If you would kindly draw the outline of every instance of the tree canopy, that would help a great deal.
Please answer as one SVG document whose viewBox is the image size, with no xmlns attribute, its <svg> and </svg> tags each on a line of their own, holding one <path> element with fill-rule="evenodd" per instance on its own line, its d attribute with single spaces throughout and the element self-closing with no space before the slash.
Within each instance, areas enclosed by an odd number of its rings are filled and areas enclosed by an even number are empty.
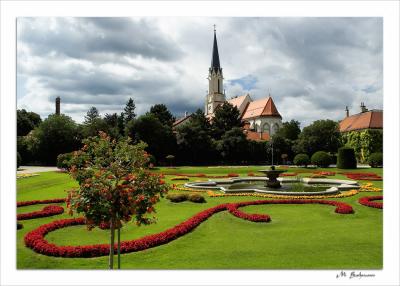
<svg viewBox="0 0 400 286">
<path fill-rule="evenodd" d="M 175 118 L 164 104 L 157 104 L 153 106 L 150 109 L 149 113 L 154 115 L 163 125 L 172 126 L 175 120 Z"/>
<path fill-rule="evenodd" d="M 24 109 L 20 110 L 17 110 L 17 136 L 24 136 L 26 135 L 32 130 L 39 125 L 42 121 L 40 117 L 41 116 L 36 113 L 32 112 L 28 112 Z"/>
</svg>

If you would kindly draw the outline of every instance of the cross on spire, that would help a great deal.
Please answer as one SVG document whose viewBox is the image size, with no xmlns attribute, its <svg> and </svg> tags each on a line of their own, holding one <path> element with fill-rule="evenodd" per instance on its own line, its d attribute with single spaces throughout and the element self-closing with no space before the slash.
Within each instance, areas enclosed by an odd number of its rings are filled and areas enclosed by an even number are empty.
<svg viewBox="0 0 400 286">
<path fill-rule="evenodd" d="M 216 32 L 216 25 L 214 23 L 213 28 L 214 26 L 214 32 Z"/>
</svg>

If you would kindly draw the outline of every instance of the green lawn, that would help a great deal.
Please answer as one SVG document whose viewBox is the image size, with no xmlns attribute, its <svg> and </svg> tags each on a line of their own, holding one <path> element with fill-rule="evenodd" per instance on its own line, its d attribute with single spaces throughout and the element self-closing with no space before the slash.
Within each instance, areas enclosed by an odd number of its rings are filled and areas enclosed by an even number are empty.
<svg viewBox="0 0 400 286">
<path fill-rule="evenodd" d="M 350 203 L 356 212 L 350 215 L 342 215 L 334 213 L 334 207 L 323 205 L 268 205 L 250 206 L 240 209 L 250 213 L 268 213 L 273 220 L 269 223 L 254 223 L 237 218 L 225 211 L 214 215 L 190 233 L 165 245 L 139 252 L 122 255 L 122 268 L 129 269 L 381 269 L 383 261 L 383 219 L 382 210 L 361 206 L 357 201 L 360 196 L 381 195 L 382 193 L 364 193 L 336 200 Z M 38 254 L 23 245 L 23 237 L 27 232 L 56 219 L 69 218 L 66 214 L 51 217 L 21 221 L 25 227 L 17 232 L 17 269 L 107 269 L 107 257 L 71 259 L 50 257 Z M 200 211 L 222 203 L 261 199 L 254 197 L 236 197 L 210 198 L 206 195 L 207 204 L 197 204 L 190 202 L 172 203 L 164 199 L 156 205 L 157 211 L 158 223 L 148 226 L 137 227 L 133 224 L 125 225 L 121 232 L 122 240 L 128 240 L 163 231 L 187 219 Z M 48 172 L 35 177 L 17 180 L 17 201 L 46 199 L 64 197 L 67 191 L 77 185 L 67 174 Z M 74 226 L 52 232 L 45 236 L 47 240 L 58 245 L 78 245 L 104 243 L 108 243 L 108 231 L 97 229 L 88 232 L 84 226 Z M 165 173 L 180 173 L 217 175 L 235 173 L 246 176 L 248 172 L 254 172 L 263 168 L 258 166 L 227 168 L 201 167 L 163 168 L 156 170 Z M 18 214 L 41 209 L 45 205 L 36 205 L 18 208 Z M 382 169 L 358 169 L 357 172 L 372 172 L 382 175 Z M 289 172 L 306 171 L 316 171 L 302 168 L 298 169 L 289 168 Z M 374 182 L 374 186 L 382 187 L 382 181 Z M 171 182 L 172 176 L 167 176 L 167 182 Z M 339 174 L 333 177 L 347 178 Z M 339 171 L 329 167 L 328 171 Z"/>
</svg>

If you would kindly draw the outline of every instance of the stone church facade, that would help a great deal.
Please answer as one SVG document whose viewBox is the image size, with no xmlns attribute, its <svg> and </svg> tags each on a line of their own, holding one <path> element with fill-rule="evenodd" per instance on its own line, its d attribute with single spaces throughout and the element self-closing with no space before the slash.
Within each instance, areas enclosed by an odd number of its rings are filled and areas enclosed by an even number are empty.
<svg viewBox="0 0 400 286">
<path fill-rule="evenodd" d="M 223 87 L 223 72 L 220 64 L 217 41 L 215 28 L 214 31 L 214 38 L 211 65 L 208 76 L 209 86 L 208 93 L 206 97 L 205 108 L 205 114 L 211 121 L 217 107 L 227 101 L 228 102 L 239 109 L 241 118 L 244 124 L 244 131 L 249 139 L 254 140 L 269 140 L 269 138 L 277 132 L 282 125 L 282 117 L 279 113 L 271 96 L 256 100 L 252 99 L 249 94 L 244 95 L 231 98 L 230 100 L 226 100 L 226 96 Z"/>
</svg>

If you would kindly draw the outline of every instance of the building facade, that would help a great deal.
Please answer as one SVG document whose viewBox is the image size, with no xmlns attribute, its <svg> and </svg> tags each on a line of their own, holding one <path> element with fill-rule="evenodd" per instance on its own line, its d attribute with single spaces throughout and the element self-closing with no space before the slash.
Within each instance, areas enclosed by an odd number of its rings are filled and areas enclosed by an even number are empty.
<svg viewBox="0 0 400 286">
<path fill-rule="evenodd" d="M 279 113 L 271 96 L 253 101 L 249 94 L 234 97 L 229 100 L 226 100 L 226 96 L 223 87 L 223 74 L 220 62 L 217 41 L 216 32 L 214 28 L 214 38 L 211 64 L 208 76 L 209 86 L 208 93 L 206 97 L 205 108 L 205 115 L 211 120 L 217 107 L 225 102 L 228 102 L 239 109 L 240 116 L 244 124 L 244 131 L 247 135 L 248 139 L 255 140 L 269 140 L 269 138 L 277 132 L 282 125 L 282 117 Z"/>
</svg>

